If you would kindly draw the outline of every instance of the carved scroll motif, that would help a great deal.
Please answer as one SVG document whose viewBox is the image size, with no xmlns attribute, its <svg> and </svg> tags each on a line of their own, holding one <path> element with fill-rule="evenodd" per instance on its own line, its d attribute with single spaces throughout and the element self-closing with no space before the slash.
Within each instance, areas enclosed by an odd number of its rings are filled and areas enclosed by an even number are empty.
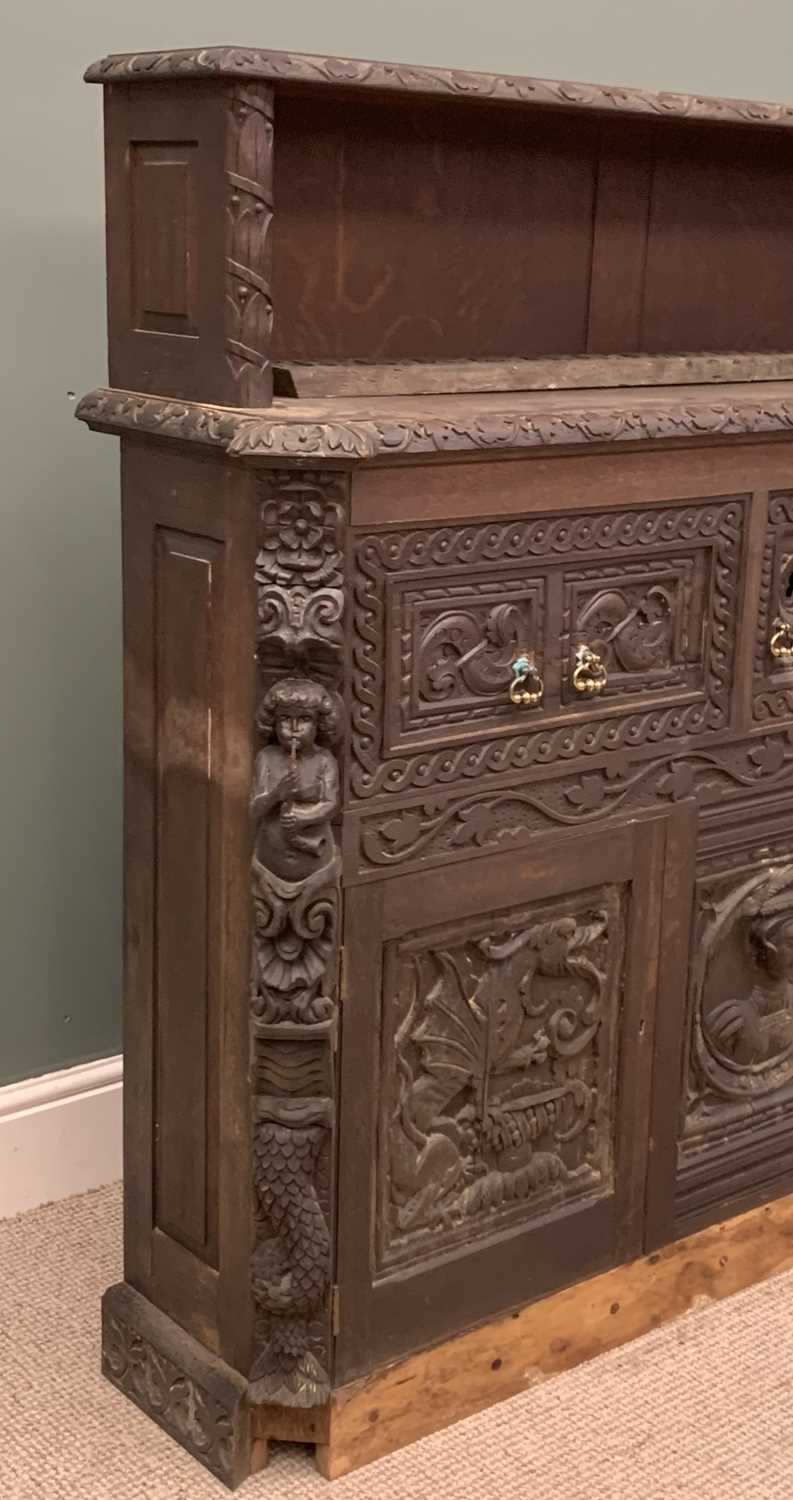
<svg viewBox="0 0 793 1500">
<path fill-rule="evenodd" d="M 764 1107 L 771 1107 L 781 1091 L 793 1083 L 793 864 L 787 861 L 777 863 L 761 857 L 734 873 L 701 883 L 694 957 L 691 970 L 692 1016 L 691 1054 L 686 1135 L 697 1135 L 715 1128 L 722 1132 L 730 1120 L 740 1120 Z"/>
<path fill-rule="evenodd" d="M 338 943 L 341 861 L 333 826 L 339 807 L 339 773 L 335 750 L 340 731 L 340 701 L 336 688 L 341 672 L 343 484 L 332 476 L 274 474 L 264 481 L 257 562 L 258 748 L 251 799 L 253 938 L 251 1000 L 254 1166 L 257 1224 L 251 1283 L 257 1311 L 257 1353 L 251 1376 L 255 1401 L 306 1407 L 323 1402 L 329 1391 L 330 1321 L 330 1181 L 335 1099 Z"/>
<path fill-rule="evenodd" d="M 381 1142 L 387 1143 L 388 1159 L 381 1160 L 380 1256 L 384 1263 L 412 1261 L 516 1217 L 523 1219 L 579 1197 L 609 1191 L 613 1162 L 614 1029 L 624 937 L 624 915 L 620 890 L 611 886 L 568 901 L 490 918 L 475 931 L 444 932 L 441 938 L 400 943 L 390 955 L 392 1054 L 384 1071 L 390 1093 L 383 1103 Z"/>
</svg>

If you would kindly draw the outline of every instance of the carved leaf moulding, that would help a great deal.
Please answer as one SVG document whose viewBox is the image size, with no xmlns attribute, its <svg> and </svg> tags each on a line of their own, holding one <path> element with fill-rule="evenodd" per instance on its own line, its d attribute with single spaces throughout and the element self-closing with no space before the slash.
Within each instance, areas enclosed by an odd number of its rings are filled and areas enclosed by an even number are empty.
<svg viewBox="0 0 793 1500">
<path fill-rule="evenodd" d="M 377 416 L 334 414 L 308 420 L 285 401 L 263 413 L 216 407 L 100 387 L 81 399 L 74 414 L 94 428 L 116 432 L 136 431 L 214 446 L 227 452 L 230 457 L 252 460 L 343 460 L 350 463 L 388 457 L 537 449 L 547 447 L 793 432 L 793 399 L 783 396 L 758 399 L 755 391 L 728 401 L 716 401 L 710 396 L 662 399 L 633 407 L 625 403 L 611 407 L 562 406 L 533 412 L 508 408 L 484 417 L 468 402 L 464 412 L 427 418 L 389 419 Z"/>
<path fill-rule="evenodd" d="M 530 786 L 513 778 L 512 785 L 489 785 L 467 794 L 440 793 L 396 807 L 378 804 L 355 821 L 359 878 L 378 878 L 409 865 L 468 858 L 518 844 L 554 828 L 570 830 L 608 820 L 618 813 L 632 812 L 694 798 L 703 810 L 743 796 L 772 795 L 793 786 L 793 730 L 674 755 L 632 761 L 620 753 L 601 766 L 561 777 L 534 780 Z"/>
<path fill-rule="evenodd" d="M 660 118 L 729 121 L 788 128 L 793 127 L 793 105 L 779 104 L 672 92 L 494 74 L 397 63 L 289 53 L 261 48 L 218 47 L 110 55 L 91 65 L 84 74 L 86 81 L 101 83 L 144 81 L 151 76 L 180 78 L 237 77 L 424 95 L 509 102 Z"/>
</svg>

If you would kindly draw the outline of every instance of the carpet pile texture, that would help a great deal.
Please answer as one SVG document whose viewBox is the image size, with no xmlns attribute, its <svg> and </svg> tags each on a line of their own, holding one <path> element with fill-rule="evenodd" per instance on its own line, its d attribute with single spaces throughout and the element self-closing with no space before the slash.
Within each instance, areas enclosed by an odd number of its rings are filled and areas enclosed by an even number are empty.
<svg viewBox="0 0 793 1500">
<path fill-rule="evenodd" d="M 244 1485 L 240 1500 L 490 1500 L 784 1500 L 793 1498 L 793 1272 L 788 1272 L 723 1302 L 694 1311 L 679 1321 L 329 1485 L 315 1471 L 307 1449 L 279 1445 L 269 1469 Z M 120 1191 L 108 1188 L 0 1222 L 0 1495 L 3 1500 L 220 1500 L 227 1491 L 99 1376 L 99 1299 L 104 1287 L 120 1278 Z"/>
</svg>

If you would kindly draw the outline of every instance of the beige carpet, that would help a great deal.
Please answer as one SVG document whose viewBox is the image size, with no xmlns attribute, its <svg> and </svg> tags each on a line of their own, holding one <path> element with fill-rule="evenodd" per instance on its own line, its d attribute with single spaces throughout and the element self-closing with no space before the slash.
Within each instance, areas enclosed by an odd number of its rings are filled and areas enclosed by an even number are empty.
<svg viewBox="0 0 793 1500">
<path fill-rule="evenodd" d="M 317 1475 L 305 1450 L 281 1446 L 268 1470 L 243 1487 L 244 1500 L 299 1500 L 330 1495 L 337 1500 L 576 1500 L 793 1500 L 793 1273 L 787 1273 L 734 1298 L 706 1309 L 334 1483 L 332 1488 Z M 101 1290 L 120 1276 L 120 1210 L 118 1190 L 112 1187 L 0 1223 L 0 1500 L 218 1500 L 227 1491 L 100 1378 L 98 1371 L 98 1309 Z"/>
</svg>

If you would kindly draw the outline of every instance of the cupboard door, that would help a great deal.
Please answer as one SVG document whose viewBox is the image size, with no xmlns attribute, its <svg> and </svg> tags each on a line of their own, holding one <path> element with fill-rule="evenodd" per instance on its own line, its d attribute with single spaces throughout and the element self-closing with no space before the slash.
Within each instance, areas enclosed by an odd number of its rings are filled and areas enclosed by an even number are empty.
<svg viewBox="0 0 793 1500">
<path fill-rule="evenodd" d="M 653 1032 L 667 823 L 656 817 L 523 850 L 356 888 L 347 894 L 345 1001 L 341 1066 L 340 1177 L 338 1261 L 339 1315 L 335 1379 L 339 1381 L 639 1253 L 642 1245 Z"/>
</svg>

